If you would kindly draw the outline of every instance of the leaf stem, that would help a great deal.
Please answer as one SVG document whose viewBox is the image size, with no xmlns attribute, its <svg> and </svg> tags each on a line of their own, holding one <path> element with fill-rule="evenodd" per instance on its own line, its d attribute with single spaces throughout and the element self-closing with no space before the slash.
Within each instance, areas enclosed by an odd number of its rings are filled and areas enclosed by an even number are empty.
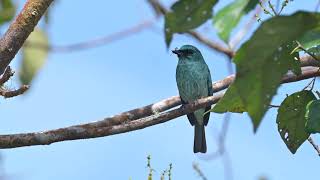
<svg viewBox="0 0 320 180">
<path fill-rule="evenodd" d="M 274 14 L 274 16 L 278 16 L 278 14 L 274 8 L 274 4 L 273 6 L 270 0 L 268 0 L 268 4 L 270 8 Z"/>
</svg>

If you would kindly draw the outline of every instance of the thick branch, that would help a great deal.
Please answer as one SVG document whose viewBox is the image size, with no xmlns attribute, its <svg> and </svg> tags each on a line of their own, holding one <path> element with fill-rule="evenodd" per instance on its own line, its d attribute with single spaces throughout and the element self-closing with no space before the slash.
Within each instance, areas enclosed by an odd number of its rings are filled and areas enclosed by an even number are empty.
<svg viewBox="0 0 320 180">
<path fill-rule="evenodd" d="M 56 142 L 71 140 L 93 138 L 112 135 L 137 130 L 168 121 L 199 109 L 216 103 L 223 95 L 223 93 L 219 93 L 212 96 L 201 99 L 195 102 L 176 109 L 165 112 L 161 112 L 173 107 L 180 105 L 180 98 L 176 96 L 148 106 L 122 113 L 116 116 L 110 117 L 100 121 L 58 129 L 41 132 L 6 135 L 0 135 L 0 148 L 13 148 L 25 146 L 40 145 L 47 145 Z M 288 74 L 283 77 L 283 83 L 292 82 L 313 77 L 319 76 L 320 73 L 316 67 L 310 68 L 303 68 L 302 75 L 298 76 L 292 74 Z M 229 86 L 234 78 L 234 76 L 230 76 L 225 79 L 212 85 L 216 88 L 220 90 Z"/>
<path fill-rule="evenodd" d="M 2 74 L 11 61 L 15 56 L 29 35 L 33 30 L 36 25 L 53 0 L 27 0 L 22 10 L 16 18 L 12 23 L 7 31 L 4 35 L 0 40 L 0 74 Z"/>
</svg>

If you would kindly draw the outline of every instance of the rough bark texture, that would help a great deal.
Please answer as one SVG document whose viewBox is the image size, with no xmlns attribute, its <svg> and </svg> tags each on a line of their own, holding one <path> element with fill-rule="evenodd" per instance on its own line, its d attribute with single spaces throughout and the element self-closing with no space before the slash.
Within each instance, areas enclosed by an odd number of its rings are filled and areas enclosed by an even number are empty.
<svg viewBox="0 0 320 180">
<path fill-rule="evenodd" d="M 4 35 L 0 40 L 0 74 L 3 74 L 6 68 L 22 46 L 25 41 L 36 25 L 53 0 L 28 0 L 25 4 L 22 10 L 16 18 L 12 23 L 9 28 Z"/>
<path fill-rule="evenodd" d="M 193 103 L 189 104 L 182 107 L 168 111 L 165 111 L 181 104 L 179 96 L 175 96 L 147 106 L 122 113 L 113 117 L 109 117 L 99 121 L 52 130 L 40 132 L 26 133 L 6 135 L 0 135 L 0 148 L 12 148 L 36 145 L 47 145 L 56 142 L 71 140 L 93 138 L 112 135 L 142 129 L 154 125 L 166 122 L 194 111 L 201 108 L 214 104 L 221 98 L 222 98 L 224 93 L 219 93 L 212 96 L 198 100 Z M 302 75 L 298 76 L 291 73 L 284 76 L 282 82 L 283 83 L 293 82 L 313 77 L 320 76 L 320 73 L 317 67 L 308 67 L 303 68 Z M 224 79 L 213 84 L 215 91 L 220 91 L 228 87 L 234 81 L 234 74 Z"/>
</svg>

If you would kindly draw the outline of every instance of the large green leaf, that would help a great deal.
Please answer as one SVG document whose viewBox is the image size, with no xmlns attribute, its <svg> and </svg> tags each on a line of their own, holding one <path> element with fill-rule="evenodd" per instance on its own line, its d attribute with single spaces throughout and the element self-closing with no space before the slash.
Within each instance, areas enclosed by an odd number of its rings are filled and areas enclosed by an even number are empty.
<svg viewBox="0 0 320 180">
<path fill-rule="evenodd" d="M 303 142 L 308 138 L 310 134 L 305 130 L 305 125 L 306 121 L 305 117 L 306 111 L 306 107 L 309 102 L 316 99 L 316 98 L 312 92 L 304 90 L 304 91 L 297 92 L 287 97 L 281 104 L 278 110 L 277 121 L 278 126 L 278 130 L 282 139 L 285 143 L 290 151 L 294 154 Z"/>
<path fill-rule="evenodd" d="M 306 131 L 309 133 L 320 133 L 320 100 L 314 100 L 309 102 L 306 108 L 306 112 L 305 116 L 306 120 Z"/>
<path fill-rule="evenodd" d="M 294 57 L 298 54 L 290 54 L 295 45 L 293 41 L 297 39 L 310 30 L 318 26 L 320 21 L 320 15 L 306 12 L 298 12 L 290 16 L 278 16 L 270 19 L 263 23 L 249 40 L 238 50 L 234 59 L 237 69 L 237 73 L 235 81 L 232 86 L 235 86 L 246 109 L 253 122 L 255 132 L 256 131 L 264 115 L 267 110 L 271 100 L 280 84 L 282 76 L 287 73 L 289 69 L 296 69 L 297 62 Z"/>
<path fill-rule="evenodd" d="M 13 18 L 15 14 L 16 8 L 13 3 L 12 0 L 0 0 L 0 25 L 1 25 L 5 22 L 9 21 Z"/>
<path fill-rule="evenodd" d="M 218 0 L 180 0 L 178 1 L 172 5 L 171 9 L 172 11 L 166 14 L 165 17 L 165 30 L 166 42 L 167 46 L 169 46 L 172 39 L 173 34 L 176 33 L 182 33 L 195 28 L 199 26 L 212 17 L 212 10 L 213 6 L 217 3 Z"/>
<path fill-rule="evenodd" d="M 244 14 L 247 13 L 254 8 L 259 1 L 257 0 L 236 0 L 231 3 L 219 11 L 213 18 L 213 24 L 217 31 L 221 39 L 227 42 L 229 39 L 230 34 L 233 29 L 239 22 L 239 21 Z"/>
<path fill-rule="evenodd" d="M 22 84 L 30 84 L 32 80 L 37 73 L 42 67 L 46 61 L 48 52 L 48 40 L 47 36 L 43 31 L 39 29 L 35 29 L 29 36 L 25 43 L 25 44 L 22 49 L 22 63 L 20 67 L 19 76 L 20 80 Z"/>
</svg>

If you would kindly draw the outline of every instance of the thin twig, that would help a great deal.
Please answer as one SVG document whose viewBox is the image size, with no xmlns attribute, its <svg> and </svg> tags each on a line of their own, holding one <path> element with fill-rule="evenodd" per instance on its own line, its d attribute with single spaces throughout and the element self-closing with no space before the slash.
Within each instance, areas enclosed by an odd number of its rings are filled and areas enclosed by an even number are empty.
<svg viewBox="0 0 320 180">
<path fill-rule="evenodd" d="M 311 137 L 311 135 L 308 139 L 309 143 L 311 144 L 318 154 L 320 157 L 320 150 L 319 146 L 315 144 L 315 143 Z"/>
<path fill-rule="evenodd" d="M 276 17 L 278 14 L 277 12 L 274 8 L 274 4 L 273 6 L 270 0 L 268 0 L 268 4 L 270 8 Z"/>
<path fill-rule="evenodd" d="M 202 35 L 201 34 L 194 31 L 188 31 L 187 34 L 191 35 L 193 38 L 197 40 L 201 43 L 214 50 L 222 53 L 226 55 L 230 58 L 231 58 L 236 54 L 232 50 L 226 47 L 220 45 L 219 43 L 211 41 L 207 38 Z"/>
<path fill-rule="evenodd" d="M 287 6 L 287 5 L 289 2 L 289 0 L 284 0 L 281 6 L 281 8 L 278 14 L 279 16 L 281 14 L 285 6 Z"/>
<path fill-rule="evenodd" d="M 315 12 L 318 12 L 320 5 L 320 0 L 318 0 L 318 1 L 315 7 Z"/>
<path fill-rule="evenodd" d="M 312 90 L 314 86 L 316 78 L 315 76 L 313 79 L 312 77 L 312 80 L 301 90 L 306 90 L 309 86 L 311 91 Z"/>
<path fill-rule="evenodd" d="M 82 42 L 66 45 L 51 45 L 47 46 L 42 44 L 38 44 L 34 43 L 30 44 L 26 43 L 25 45 L 29 47 L 36 48 L 41 48 L 45 50 L 49 50 L 51 52 L 61 52 L 59 53 L 67 52 L 67 53 L 71 52 L 84 50 L 93 48 L 108 44 L 114 42 L 114 41 L 122 39 L 126 37 L 134 35 L 139 32 L 146 29 L 146 28 L 150 28 L 154 23 L 155 21 L 154 19 L 150 19 L 142 22 L 134 26 L 112 34 L 102 37 Z"/>
<path fill-rule="evenodd" d="M 194 162 L 192 165 L 192 166 L 195 171 L 199 176 L 202 180 L 207 180 L 206 176 L 204 174 L 201 169 L 200 169 L 198 164 Z"/>
<path fill-rule="evenodd" d="M 270 15 L 271 17 L 275 16 L 271 13 L 269 13 L 271 12 L 267 10 L 264 6 L 264 2 L 262 1 L 260 1 L 259 4 L 264 13 Z"/>
<path fill-rule="evenodd" d="M 312 53 L 308 51 L 308 50 L 304 48 L 302 44 L 298 41 L 296 41 L 296 42 L 298 46 L 294 49 L 300 49 L 312 57 L 316 60 L 320 61 L 318 58 L 319 57 L 317 57 Z"/>
<path fill-rule="evenodd" d="M 14 74 L 14 73 L 9 65 L 4 72 L 1 78 L 0 79 L 0 87 L 10 79 L 10 76 L 11 78 Z"/>
<path fill-rule="evenodd" d="M 12 90 L 0 89 L 0 96 L 3 96 L 5 98 L 10 98 L 21 95 L 22 94 L 26 92 L 29 88 L 29 86 L 27 85 L 22 85 L 21 87 L 15 90 Z"/>
<path fill-rule="evenodd" d="M 270 103 L 269 108 L 279 108 L 281 106 L 277 105 L 273 105 L 271 104 Z"/>
<path fill-rule="evenodd" d="M 233 178 L 233 171 L 231 159 L 229 153 L 226 151 L 225 151 L 222 158 L 223 163 L 224 167 L 225 180 L 232 180 Z"/>
</svg>

